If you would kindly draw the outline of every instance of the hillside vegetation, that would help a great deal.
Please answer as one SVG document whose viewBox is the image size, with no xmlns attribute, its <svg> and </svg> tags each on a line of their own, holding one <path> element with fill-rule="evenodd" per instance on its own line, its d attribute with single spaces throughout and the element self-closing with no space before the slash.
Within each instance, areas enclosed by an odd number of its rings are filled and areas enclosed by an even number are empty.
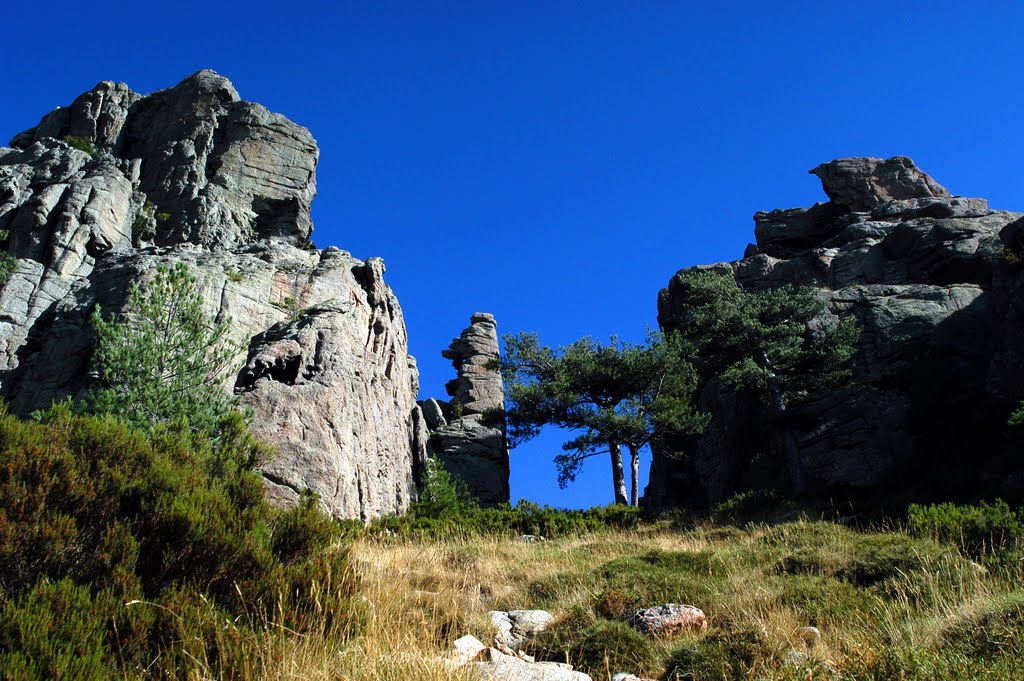
<svg viewBox="0 0 1024 681">
<path fill-rule="evenodd" d="M 744 525 L 742 500 L 720 510 L 719 520 L 646 519 L 630 508 L 561 512 L 532 506 L 485 510 L 424 504 L 411 520 L 387 519 L 368 528 L 332 522 L 310 502 L 290 511 L 275 510 L 263 501 L 259 479 L 249 468 L 262 449 L 239 429 L 224 428 L 217 440 L 167 426 L 144 434 L 109 418 L 77 416 L 57 408 L 41 424 L 0 417 L 0 574 L 3 580 L 0 626 L 0 677 L 22 679 L 176 678 L 417 680 L 473 678 L 447 658 L 453 641 L 467 633 L 492 641 L 488 610 L 544 608 L 556 615 L 554 625 L 527 645 L 536 658 L 569 662 L 599 680 L 624 671 L 654 679 L 855 679 L 1016 678 L 1024 657 L 1020 516 L 1007 506 L 913 508 L 906 526 L 865 530 L 794 516 Z M 626 623 L 633 609 L 668 602 L 693 604 L 706 612 L 710 629 L 669 639 L 645 638 Z M 800 628 L 818 627 L 821 642 L 806 646 Z M 546 540 L 524 541 L 524 528 L 549 533 Z"/>
<path fill-rule="evenodd" d="M 793 679 L 816 678 L 883 679 L 1017 678 L 1024 659 L 1024 595 L 1019 554 L 1008 548 L 971 556 L 960 548 L 961 533 L 948 544 L 903 530 L 854 530 L 834 523 L 800 519 L 782 523 L 741 526 L 706 521 L 682 527 L 678 521 L 646 522 L 633 529 L 581 533 L 539 542 L 523 542 L 512 536 L 463 535 L 398 538 L 369 533 L 353 544 L 353 565 L 370 589 L 372 626 L 359 644 L 377 663 L 366 670 L 338 669 L 347 678 L 449 678 L 427 668 L 402 667 L 406 676 L 393 676 L 397 652 L 417 651 L 418 660 L 443 654 L 453 639 L 468 632 L 489 641 L 489 609 L 546 608 L 556 615 L 555 625 L 528 646 L 536 658 L 566 661 L 602 680 L 623 671 L 654 679 Z M 670 640 L 646 639 L 624 623 L 633 609 L 668 602 L 695 604 L 708 615 L 709 631 Z M 959 523 L 950 507 L 918 510 L 913 533 L 926 534 L 933 521 Z M 819 628 L 821 641 L 809 648 L 799 635 L 805 625 Z M 1007 536 L 988 521 L 973 525 L 977 535 Z"/>
</svg>

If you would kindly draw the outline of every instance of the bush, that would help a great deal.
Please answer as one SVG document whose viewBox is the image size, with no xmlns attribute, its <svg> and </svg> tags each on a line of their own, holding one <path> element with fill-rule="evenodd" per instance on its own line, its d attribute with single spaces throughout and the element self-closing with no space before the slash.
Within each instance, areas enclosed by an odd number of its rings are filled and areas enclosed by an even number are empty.
<svg viewBox="0 0 1024 681">
<path fill-rule="evenodd" d="M 309 498 L 295 509 L 277 510 L 263 499 L 263 483 L 250 466 L 265 452 L 239 421 L 212 440 L 207 435 L 165 425 L 145 434 L 109 417 L 74 415 L 66 403 L 43 415 L 44 423 L 22 422 L 0 411 L 0 574 L 4 588 L 0 641 L 0 678 L 95 678 L 155 675 L 188 676 L 189 659 L 212 660 L 211 675 L 229 679 L 245 667 L 237 656 L 255 654 L 241 644 L 272 623 L 301 633 L 315 621 L 333 628 L 357 624 L 349 601 L 355 588 L 347 570 L 347 553 L 336 544 L 337 530 Z M 158 658 L 159 669 L 149 667 Z"/>
<path fill-rule="evenodd" d="M 425 490 L 406 516 L 388 516 L 377 519 L 370 528 L 370 532 L 436 538 L 488 535 L 503 536 L 533 535 L 551 538 L 616 529 L 630 529 L 639 526 L 645 517 L 640 508 L 617 505 L 580 510 L 557 509 L 523 500 L 512 506 L 506 504 L 495 507 L 480 508 L 459 500 L 458 493 L 449 488 L 447 481 L 438 487 L 428 479 Z"/>
<path fill-rule="evenodd" d="M 712 509 L 712 515 L 718 522 L 730 522 L 734 523 L 744 521 L 750 522 L 754 521 L 761 522 L 793 512 L 797 507 L 793 501 L 785 498 L 775 490 L 753 490 L 739 493 Z"/>
<path fill-rule="evenodd" d="M 0 286 L 4 285 L 10 280 L 17 268 L 17 259 L 6 252 L 4 253 L 0 253 Z"/>
<path fill-rule="evenodd" d="M 912 534 L 955 545 L 967 555 L 975 558 L 1014 551 L 1024 543 L 1024 514 L 1014 510 L 1004 501 L 998 499 L 990 504 L 983 502 L 978 505 L 960 505 L 949 503 L 910 506 L 908 510 L 908 528 Z"/>
<path fill-rule="evenodd" d="M 452 475 L 438 458 L 430 458 L 427 462 L 423 481 L 418 492 L 418 497 L 410 509 L 410 515 L 423 519 L 448 519 L 476 509 L 478 505 L 464 481 Z"/>
<path fill-rule="evenodd" d="M 154 229 L 155 225 L 155 216 L 156 207 L 151 201 L 146 200 L 144 204 L 140 206 L 133 220 L 132 229 L 132 244 L 137 247 L 144 241 L 148 241 L 152 239 L 156 236 Z"/>
<path fill-rule="evenodd" d="M 862 587 L 868 587 L 922 568 L 938 559 L 944 552 L 941 547 L 929 541 L 900 534 L 866 534 L 852 531 L 839 525 L 820 523 L 793 523 L 772 528 L 761 540 L 767 551 L 762 550 L 750 558 L 765 562 L 772 553 L 776 551 L 776 571 L 780 574 L 829 576 Z"/>
<path fill-rule="evenodd" d="M 663 678 L 670 681 L 730 681 L 734 679 L 750 678 L 752 669 L 763 667 L 762 661 L 772 658 L 773 652 L 768 642 L 761 633 L 743 629 L 742 631 L 712 633 L 702 639 L 685 640 L 671 655 Z"/>
<path fill-rule="evenodd" d="M 650 641 L 627 625 L 621 622 L 595 619 L 592 614 L 581 608 L 575 608 L 531 642 L 529 649 L 538 659 L 567 663 L 597 678 L 610 678 L 612 674 L 625 670 L 640 674 L 651 673 L 657 665 L 656 657 Z"/>
<path fill-rule="evenodd" d="M 62 139 L 65 143 L 74 148 L 84 152 L 93 157 L 96 155 L 96 150 L 92 142 L 80 136 L 67 135 Z"/>
<path fill-rule="evenodd" d="M 706 603 L 726 574 L 725 565 L 712 552 L 672 552 L 655 550 L 639 556 L 623 557 L 604 564 L 595 571 L 600 590 L 595 601 L 597 611 L 607 617 L 617 619 L 628 617 L 637 609 L 669 603 Z"/>
<path fill-rule="evenodd" d="M 924 569 L 928 564 L 938 559 L 942 552 L 933 545 L 913 540 L 901 535 L 860 535 L 854 545 L 854 556 L 835 573 L 836 577 L 862 587 L 871 586 L 887 580 Z"/>
<path fill-rule="evenodd" d="M 844 624 L 856 615 L 872 613 L 879 606 L 880 600 L 878 596 L 869 591 L 830 577 L 811 575 L 788 575 L 780 580 L 780 589 L 775 601 L 780 605 L 793 608 L 808 625 L 821 627 Z"/>
</svg>

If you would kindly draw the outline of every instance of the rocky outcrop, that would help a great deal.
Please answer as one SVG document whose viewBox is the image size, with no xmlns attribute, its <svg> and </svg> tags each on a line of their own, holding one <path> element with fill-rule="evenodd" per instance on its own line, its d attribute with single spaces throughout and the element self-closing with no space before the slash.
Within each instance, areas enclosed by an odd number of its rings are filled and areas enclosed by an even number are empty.
<svg viewBox="0 0 1024 681">
<path fill-rule="evenodd" d="M 254 429 L 276 445 L 277 457 L 263 467 L 270 495 L 288 503 L 309 488 L 338 517 L 366 518 L 406 510 L 415 491 L 413 480 L 426 445 L 415 404 L 419 375 L 407 349 L 406 332 L 399 304 L 383 280 L 384 264 L 378 259 L 362 261 L 335 247 L 317 251 L 309 241 L 318 149 L 309 131 L 257 104 L 242 101 L 230 82 L 212 71 L 200 71 L 173 88 L 142 96 L 120 83 L 103 82 L 12 140 L 12 148 L 0 148 L 0 229 L 7 232 L 7 262 L 13 272 L 0 290 L 0 377 L 3 394 L 17 414 L 26 414 L 64 396 L 81 397 L 89 387 L 93 335 L 88 319 L 97 303 L 107 314 L 123 308 L 131 282 L 141 281 L 158 265 L 185 261 L 199 280 L 208 312 L 230 325 L 244 349 L 236 359 L 236 373 L 227 384 L 255 414 Z"/>
<path fill-rule="evenodd" d="M 493 365 L 500 358 L 496 323 L 492 314 L 476 313 L 471 318 L 471 323 L 442 355 L 452 361 L 458 376 L 445 385 L 451 401 L 442 401 L 431 398 L 419 404 L 430 433 L 430 453 L 441 461 L 449 472 L 463 480 L 482 505 L 494 505 L 509 501 L 509 458 L 505 430 L 503 385 L 501 371 Z"/>
<path fill-rule="evenodd" d="M 749 291 L 795 285 L 816 287 L 828 301 L 827 317 L 855 316 L 861 330 L 853 381 L 824 394 L 809 396 L 791 409 L 788 426 L 796 433 L 801 460 L 817 495 L 841 499 L 867 497 L 894 500 L 940 496 L 948 498 L 1000 494 L 1017 497 L 1024 487 L 1020 466 L 1009 456 L 1005 440 L 1007 414 L 1024 396 L 1024 338 L 1020 232 L 1021 214 L 989 209 L 985 199 L 955 197 L 903 156 L 890 159 L 840 159 L 814 169 L 831 201 L 808 208 L 762 212 L 754 216 L 756 241 L 741 260 L 709 266 L 730 273 Z M 702 437 L 675 440 L 656 453 L 646 500 L 653 505 L 707 506 L 746 489 L 785 487 L 781 455 L 764 436 L 768 415 L 755 404 L 740 400 L 713 381 L 704 386 L 698 399 L 715 417 Z M 666 332 L 676 327 L 676 312 L 685 301 L 685 288 L 677 274 L 659 296 L 659 323 Z"/>
</svg>

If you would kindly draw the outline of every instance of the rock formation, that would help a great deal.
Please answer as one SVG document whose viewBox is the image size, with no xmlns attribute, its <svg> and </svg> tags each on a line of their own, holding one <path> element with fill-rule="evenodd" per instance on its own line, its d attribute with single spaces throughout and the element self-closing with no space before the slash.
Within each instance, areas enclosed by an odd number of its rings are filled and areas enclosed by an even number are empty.
<svg viewBox="0 0 1024 681">
<path fill-rule="evenodd" d="M 502 375 L 492 364 L 500 358 L 495 317 L 485 313 L 475 313 L 470 324 L 442 355 L 453 362 L 457 377 L 445 385 L 451 400 L 447 402 L 430 398 L 420 404 L 425 422 L 430 432 L 430 453 L 443 462 L 448 471 L 464 481 L 483 505 L 494 505 L 509 501 L 509 458 L 504 426 L 504 403 Z"/>
<path fill-rule="evenodd" d="M 1024 225 L 1021 214 L 989 209 L 985 199 L 954 197 L 904 156 L 886 160 L 867 158 L 840 159 L 814 168 L 830 201 L 809 208 L 760 212 L 754 216 L 756 241 L 741 260 L 708 266 L 731 273 L 742 287 L 752 291 L 786 285 L 816 286 L 828 302 L 827 318 L 854 315 L 861 329 L 853 381 L 826 394 L 811 396 L 791 409 L 801 460 L 817 494 L 838 500 L 862 497 L 902 500 L 935 496 L 954 498 L 982 495 L 1019 496 L 1024 488 L 1024 475 L 1005 443 L 1007 416 L 1024 395 L 1024 280 L 1021 265 Z M 708 506 L 745 489 L 785 488 L 780 455 L 761 437 L 767 415 L 754 405 L 735 399 L 713 381 L 702 388 L 700 402 L 715 415 L 702 437 L 676 441 L 656 452 L 646 499 L 653 505 Z M 685 295 L 678 274 L 658 296 L 659 324 L 671 332 Z"/>
<path fill-rule="evenodd" d="M 88 317 L 98 303 L 107 314 L 123 308 L 129 287 L 159 264 L 186 261 L 199 280 L 208 311 L 231 325 L 248 350 L 237 358 L 237 379 L 228 384 L 255 413 L 255 430 L 275 443 L 278 454 L 263 470 L 271 496 L 288 502 L 308 488 L 318 493 L 326 509 L 340 517 L 366 518 L 405 510 L 414 494 L 414 469 L 425 444 L 417 427 L 418 372 L 407 352 L 406 330 L 397 300 L 383 280 L 384 264 L 378 259 L 363 261 L 335 248 L 316 250 L 309 241 L 318 149 L 309 131 L 257 104 L 242 101 L 230 82 L 212 71 L 200 71 L 170 89 L 143 96 L 120 83 L 105 82 L 44 117 L 39 125 L 14 137 L 9 148 L 0 148 L 0 235 L 6 236 L 6 269 L 12 272 L 0 290 L 0 378 L 3 394 L 15 413 L 26 414 L 64 396 L 81 397 L 90 385 L 90 356 L 94 340 Z"/>
</svg>

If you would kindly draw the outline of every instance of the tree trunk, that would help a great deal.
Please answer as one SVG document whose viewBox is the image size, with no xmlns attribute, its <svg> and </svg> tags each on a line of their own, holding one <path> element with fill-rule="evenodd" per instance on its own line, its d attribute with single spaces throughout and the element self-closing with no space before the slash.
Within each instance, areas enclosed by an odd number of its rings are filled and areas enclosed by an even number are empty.
<svg viewBox="0 0 1024 681">
<path fill-rule="evenodd" d="M 626 493 L 622 455 L 620 444 L 616 443 L 610 443 L 610 447 L 612 466 L 613 483 L 615 494 L 615 504 L 626 505 L 628 504 Z"/>
<path fill-rule="evenodd" d="M 635 507 L 639 505 L 639 473 L 640 453 L 638 448 L 632 445 L 628 445 L 631 457 L 631 505 Z"/>
<path fill-rule="evenodd" d="M 774 427 L 783 452 L 788 475 L 792 489 L 792 493 L 797 496 L 805 495 L 806 489 L 802 467 L 799 458 L 799 453 L 795 438 L 789 427 L 781 423 L 777 423 Z M 772 407 L 776 420 L 781 420 L 785 415 L 787 407 L 784 396 L 774 373 L 768 372 L 768 385 Z"/>
</svg>

